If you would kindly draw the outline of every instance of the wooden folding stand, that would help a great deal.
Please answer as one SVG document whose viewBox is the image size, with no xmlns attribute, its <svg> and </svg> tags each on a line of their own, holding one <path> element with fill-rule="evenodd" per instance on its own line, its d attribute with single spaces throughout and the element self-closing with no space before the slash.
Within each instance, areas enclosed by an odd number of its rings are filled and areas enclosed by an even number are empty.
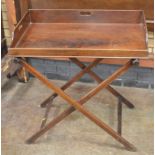
<svg viewBox="0 0 155 155">
<path fill-rule="evenodd" d="M 46 99 L 41 105 L 41 107 L 46 107 L 46 111 L 42 122 L 40 130 L 30 137 L 26 142 L 31 143 L 35 142 L 38 138 L 74 111 L 77 110 L 104 130 L 122 144 L 129 150 L 136 151 L 136 147 L 121 136 L 122 114 L 122 103 L 123 103 L 130 108 L 134 108 L 134 105 L 113 88 L 110 85 L 114 80 L 124 73 L 137 62 L 138 58 L 147 56 L 146 29 L 144 16 L 142 11 L 122 11 L 88 10 L 29 10 L 22 19 L 17 26 L 14 33 L 14 39 L 11 47 L 9 50 L 9 55 L 16 57 L 14 62 L 21 64 L 25 69 L 36 77 L 46 85 L 50 89 L 55 92 Z M 56 86 L 23 59 L 25 57 L 66 57 L 82 69 L 80 72 L 73 77 L 65 84 L 60 88 Z M 118 98 L 118 132 L 115 131 L 84 107 L 82 105 L 85 103 L 104 88 L 105 88 L 111 93 Z M 97 87 L 94 88 L 82 97 L 78 101 L 69 96 L 64 90 L 70 87 L 73 83 L 77 81 L 86 73 L 90 75 L 93 79 L 99 83 Z M 94 67 L 107 57 L 120 58 L 126 58 L 130 59 L 126 63 L 104 80 L 91 70 Z M 46 121 L 53 101 L 58 95 L 68 102 L 71 106 L 61 113 L 46 125 Z M 87 66 L 82 63 L 78 58 L 82 57 L 87 58 L 94 58 L 94 61 Z"/>
</svg>

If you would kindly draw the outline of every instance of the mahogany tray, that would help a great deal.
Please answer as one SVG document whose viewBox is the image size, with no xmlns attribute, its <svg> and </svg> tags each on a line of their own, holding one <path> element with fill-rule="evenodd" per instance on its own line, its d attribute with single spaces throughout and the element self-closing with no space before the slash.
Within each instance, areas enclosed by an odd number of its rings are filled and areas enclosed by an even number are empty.
<svg viewBox="0 0 155 155">
<path fill-rule="evenodd" d="M 29 10 L 20 21 L 16 27 L 14 33 L 13 40 L 8 54 L 13 56 L 22 57 L 91 57 L 95 58 L 100 57 L 105 57 L 134 58 L 147 57 L 148 53 L 147 44 L 147 33 L 145 19 L 143 11 L 139 10 L 129 10 L 131 11 L 123 10 L 80 10 L 63 10 L 59 9 L 55 10 L 46 9 L 48 10 Z"/>
</svg>

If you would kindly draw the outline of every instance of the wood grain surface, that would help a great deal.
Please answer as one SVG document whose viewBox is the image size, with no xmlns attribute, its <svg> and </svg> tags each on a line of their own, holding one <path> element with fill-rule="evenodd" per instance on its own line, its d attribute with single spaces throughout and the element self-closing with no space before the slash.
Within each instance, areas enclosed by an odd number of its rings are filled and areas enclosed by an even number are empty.
<svg viewBox="0 0 155 155">
<path fill-rule="evenodd" d="M 20 21 L 15 30 L 14 40 L 10 49 L 9 52 L 10 55 L 16 55 L 26 57 L 55 57 L 53 56 L 60 57 L 94 57 L 146 57 L 148 53 L 147 54 L 146 32 L 146 28 L 144 16 L 142 11 L 121 11 L 89 10 L 83 10 L 30 10 L 24 18 Z"/>
</svg>

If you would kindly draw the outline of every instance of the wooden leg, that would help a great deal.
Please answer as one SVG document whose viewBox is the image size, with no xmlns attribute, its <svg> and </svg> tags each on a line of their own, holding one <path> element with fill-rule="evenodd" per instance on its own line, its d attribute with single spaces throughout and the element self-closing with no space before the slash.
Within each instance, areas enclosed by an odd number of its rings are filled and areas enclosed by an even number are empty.
<svg viewBox="0 0 155 155">
<path fill-rule="evenodd" d="M 95 59 L 94 62 L 93 62 L 86 67 L 84 67 L 82 71 L 81 71 L 73 77 L 65 84 L 60 88 L 63 90 L 64 90 L 71 86 L 73 83 L 77 81 L 86 73 L 92 68 L 98 64 L 102 59 Z M 41 103 L 41 107 L 44 107 L 52 100 L 50 99 L 54 100 L 52 99 L 58 96 L 56 95 L 58 94 L 54 93 L 53 94 L 49 96 L 46 100 Z"/>
<path fill-rule="evenodd" d="M 130 108 L 134 108 L 134 105 L 124 97 L 122 95 L 109 85 L 105 88 L 111 93 L 118 98 L 121 98 L 122 102 L 128 106 Z M 103 80 L 97 75 L 92 71 L 89 69 L 89 71 L 87 73 L 94 79 L 99 83 L 101 83 Z M 82 63 L 76 58 L 70 58 L 71 61 L 77 65 L 82 69 L 84 69 L 86 66 Z M 45 107 L 47 103 L 48 104 L 50 102 L 50 98 L 54 95 L 52 93 L 52 95 L 48 97 L 45 101 L 41 103 L 41 107 Z"/>
<path fill-rule="evenodd" d="M 109 85 L 105 88 L 115 96 L 118 98 L 120 98 L 124 104 L 125 104 L 130 108 L 134 108 L 134 105 L 124 97 L 122 95 Z M 101 83 L 103 81 L 102 78 L 101 78 L 97 75 L 93 71 L 89 70 L 88 74 L 99 83 Z M 85 67 L 87 67 L 76 58 L 71 58 L 69 59 L 82 69 Z"/>
<path fill-rule="evenodd" d="M 120 134 L 121 136 L 122 132 L 122 104 L 121 99 L 118 99 L 118 107 L 117 111 L 118 119 L 118 129 L 117 127 L 118 134 Z"/>
<path fill-rule="evenodd" d="M 60 88 L 63 90 L 67 89 L 71 84 L 72 84 L 76 81 L 80 79 L 83 75 L 83 74 L 87 73 L 90 69 L 98 64 L 102 59 L 95 59 L 94 62 L 93 62 L 89 65 L 86 67 L 81 71 L 77 74 L 64 85 Z M 48 116 L 49 113 L 52 105 L 52 103 L 55 98 L 56 96 L 57 98 L 57 94 L 55 93 L 52 94 L 52 95 L 41 104 L 41 106 L 45 106 L 43 105 L 46 104 L 46 109 L 45 114 L 42 120 L 41 127 L 40 127 L 41 129 L 45 126 Z"/>
<path fill-rule="evenodd" d="M 52 106 L 52 105 L 54 97 L 53 98 L 53 99 L 51 99 L 50 103 L 47 104 L 46 110 L 43 118 L 41 124 L 40 129 L 42 129 L 45 125 L 47 121 L 48 117 L 48 115 Z"/>
<path fill-rule="evenodd" d="M 106 124 L 103 122 L 98 118 L 90 112 L 84 108 L 81 104 L 73 99 L 64 92 L 61 89 L 54 85 L 50 82 L 42 75 L 38 72 L 32 67 L 23 60 L 19 60 L 20 65 L 21 64 L 31 73 L 44 83 L 46 86 L 54 91 L 65 100 L 75 108 L 78 110 L 88 118 L 94 122 L 96 124 L 103 129 L 118 141 L 123 144 L 126 148 L 132 151 L 136 151 L 136 148 L 130 143 L 122 137 L 116 132 Z M 132 61 L 128 61 L 126 64 L 115 72 L 108 78 L 102 82 L 95 88 L 92 90 L 81 99 L 84 102 L 88 101 L 88 100 L 96 94 L 102 89 L 106 87 L 108 85 L 116 78 L 120 75 L 122 74 L 129 69 L 132 65 Z M 28 140 L 28 142 L 33 142 L 39 136 L 35 137 L 35 135 Z M 37 134 L 38 136 L 38 133 Z"/>
</svg>

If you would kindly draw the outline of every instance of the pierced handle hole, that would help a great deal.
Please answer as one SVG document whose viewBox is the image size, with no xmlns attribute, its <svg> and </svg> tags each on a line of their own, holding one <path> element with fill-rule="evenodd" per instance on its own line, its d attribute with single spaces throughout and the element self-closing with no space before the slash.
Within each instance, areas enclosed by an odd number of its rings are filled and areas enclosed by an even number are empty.
<svg viewBox="0 0 155 155">
<path fill-rule="evenodd" d="M 80 14 L 82 16 L 91 16 L 92 14 L 92 12 L 88 11 L 81 11 Z"/>
</svg>

